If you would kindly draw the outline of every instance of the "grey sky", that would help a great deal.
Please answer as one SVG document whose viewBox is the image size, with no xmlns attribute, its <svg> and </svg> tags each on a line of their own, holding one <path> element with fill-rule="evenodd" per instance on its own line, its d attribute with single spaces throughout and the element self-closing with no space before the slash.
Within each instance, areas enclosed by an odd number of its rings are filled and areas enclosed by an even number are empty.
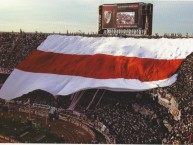
<svg viewBox="0 0 193 145">
<path fill-rule="evenodd" d="M 97 28 L 98 6 L 105 3 L 116 3 L 143 2 L 140 0 L 0 0 L 0 31 L 19 31 L 20 28 L 27 32 L 35 32 L 36 30 L 40 32 L 66 32 L 67 30 L 75 32 L 80 30 L 83 32 L 96 32 Z M 186 33 L 193 34 L 193 1 L 169 1 L 147 0 L 142 1 L 145 2 L 149 2 L 154 4 L 153 30 L 153 33 L 162 33 L 166 32 L 171 33 Z"/>
</svg>

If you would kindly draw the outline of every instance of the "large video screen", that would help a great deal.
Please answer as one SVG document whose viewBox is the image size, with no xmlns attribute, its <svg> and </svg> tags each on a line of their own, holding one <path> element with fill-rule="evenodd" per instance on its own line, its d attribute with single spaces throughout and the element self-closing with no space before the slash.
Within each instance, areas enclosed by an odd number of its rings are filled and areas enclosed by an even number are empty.
<svg viewBox="0 0 193 145">
<path fill-rule="evenodd" d="M 124 25 L 131 24 L 135 24 L 135 12 L 117 12 L 116 19 L 116 23 L 117 25 L 126 24 Z"/>
<path fill-rule="evenodd" d="M 104 5 L 102 9 L 102 28 L 105 29 L 111 29 L 109 28 L 120 29 L 137 28 L 139 27 L 139 19 L 138 21 L 139 15 L 139 5 L 138 3 L 134 3 L 132 4 L 127 4 L 109 5 Z"/>
</svg>

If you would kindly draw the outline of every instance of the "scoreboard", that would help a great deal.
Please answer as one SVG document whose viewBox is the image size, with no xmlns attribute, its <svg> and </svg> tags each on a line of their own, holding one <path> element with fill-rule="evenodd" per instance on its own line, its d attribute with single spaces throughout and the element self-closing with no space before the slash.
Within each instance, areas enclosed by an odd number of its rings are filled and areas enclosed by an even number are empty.
<svg viewBox="0 0 193 145">
<path fill-rule="evenodd" d="M 153 9 L 153 4 L 147 3 L 149 4 L 143 3 L 121 3 L 119 4 L 106 4 L 99 6 L 99 14 L 98 29 L 98 33 L 101 34 L 109 33 L 112 34 L 121 34 L 119 33 L 130 34 L 128 33 L 139 35 L 152 35 L 152 29 Z"/>
</svg>

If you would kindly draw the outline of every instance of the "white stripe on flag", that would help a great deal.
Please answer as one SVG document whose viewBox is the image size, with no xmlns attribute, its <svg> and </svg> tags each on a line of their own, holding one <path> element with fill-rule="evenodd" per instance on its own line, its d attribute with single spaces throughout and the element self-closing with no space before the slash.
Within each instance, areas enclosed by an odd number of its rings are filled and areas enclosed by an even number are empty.
<svg viewBox="0 0 193 145">
<path fill-rule="evenodd" d="M 47 38 L 38 48 L 38 50 L 49 52 L 61 53 L 66 54 L 87 55 L 102 54 L 118 56 L 126 56 L 143 58 L 166 59 L 183 59 L 187 57 L 192 51 L 193 53 L 193 39 L 169 39 L 165 38 L 157 39 L 147 39 L 143 38 L 139 39 L 131 38 L 106 37 L 91 37 L 71 36 L 51 35 L 47 37 Z"/>
<path fill-rule="evenodd" d="M 121 79 L 123 78 L 115 79 L 97 79 L 74 76 L 61 75 L 36 73 L 26 72 L 16 69 L 15 69 L 7 80 L 3 86 L 0 91 L 0 97 L 7 100 L 15 98 L 32 91 L 37 89 L 41 89 L 49 92 L 53 94 L 54 95 L 67 95 L 75 92 L 81 90 L 96 88 L 101 88 L 110 90 L 115 91 L 142 91 L 157 87 L 159 85 L 160 87 L 167 86 L 168 86 L 175 82 L 176 80 L 177 75 L 173 75 L 173 76 L 167 79 L 163 80 L 148 82 L 142 82 L 138 80 L 132 79 Z"/>
</svg>

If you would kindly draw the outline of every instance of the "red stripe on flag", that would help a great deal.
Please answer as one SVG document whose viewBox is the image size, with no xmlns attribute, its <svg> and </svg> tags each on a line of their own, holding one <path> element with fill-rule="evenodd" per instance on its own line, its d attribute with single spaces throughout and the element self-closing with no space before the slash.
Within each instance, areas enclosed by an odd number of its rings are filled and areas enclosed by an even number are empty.
<svg viewBox="0 0 193 145">
<path fill-rule="evenodd" d="M 102 79 L 118 78 L 133 79 L 137 79 L 143 81 L 151 81 L 162 80 L 167 78 L 174 74 L 177 69 L 184 59 L 165 60 L 161 60 L 146 58 L 129 57 L 121 56 L 114 56 L 101 54 L 89 55 L 81 55 L 63 54 L 50 52 L 46 52 L 37 50 L 31 54 L 29 57 L 17 66 L 18 69 L 29 72 L 40 73 L 47 73 L 65 75 L 79 76 L 91 78 Z"/>
</svg>

